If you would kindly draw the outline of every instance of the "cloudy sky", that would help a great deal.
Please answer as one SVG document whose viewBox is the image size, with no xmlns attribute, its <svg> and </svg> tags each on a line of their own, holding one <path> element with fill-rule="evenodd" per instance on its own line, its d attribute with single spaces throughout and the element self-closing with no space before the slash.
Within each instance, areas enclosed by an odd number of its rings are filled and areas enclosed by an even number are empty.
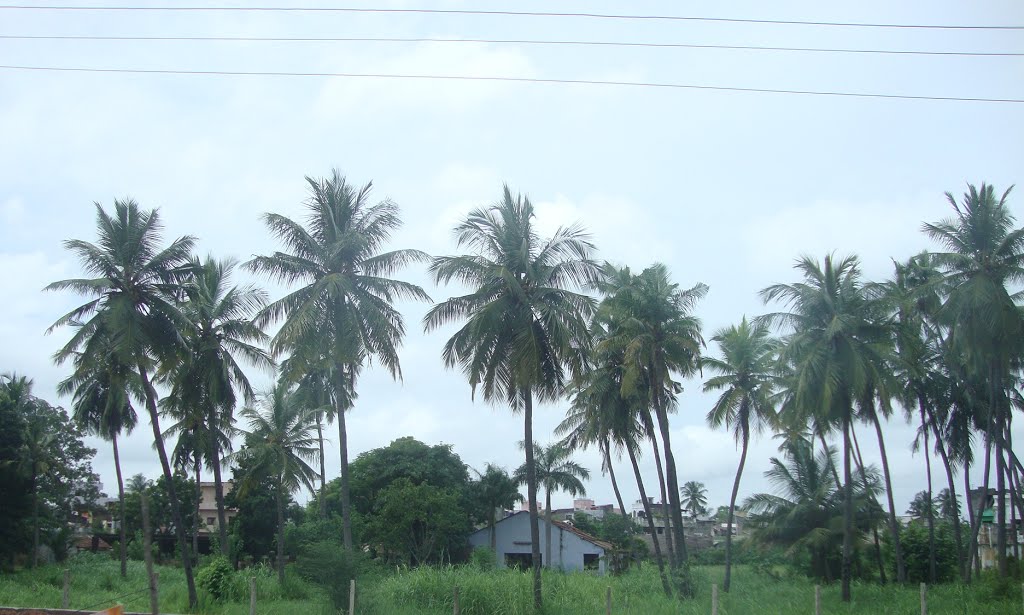
<svg viewBox="0 0 1024 615">
<path fill-rule="evenodd" d="M 800 254 L 857 253 L 869 278 L 887 278 L 892 262 L 929 247 L 919 227 L 951 212 L 942 193 L 985 181 L 1001 189 L 1024 179 L 1024 104 L 887 99 L 621 86 L 458 80 L 114 73 L 27 70 L 8 67 L 474 76 L 615 81 L 945 97 L 1024 99 L 1024 57 L 964 56 L 452 42 L 99 41 L 8 38 L 34 36 L 522 39 L 959 52 L 1024 53 L 1020 31 L 841 27 L 724 22 L 404 13 L 0 10 L 0 199 L 0 260 L 5 298 L 0 303 L 0 369 L 33 377 L 37 395 L 56 401 L 55 384 L 68 373 L 49 359 L 69 333 L 43 334 L 47 326 L 79 301 L 75 296 L 39 292 L 49 281 L 80 275 L 79 265 L 60 246 L 64 238 L 94 239 L 93 203 L 128 197 L 161 211 L 168 237 L 195 234 L 201 252 L 242 259 L 276 249 L 258 218 L 268 210 L 301 217 L 306 175 L 321 176 L 336 166 L 354 182 L 373 181 L 375 197 L 396 200 L 406 223 L 393 244 L 442 255 L 455 250 L 449 229 L 468 210 L 497 200 L 503 181 L 532 197 L 544 230 L 580 220 L 590 229 L 603 259 L 638 269 L 663 261 L 682 286 L 705 282 L 711 291 L 697 310 L 707 332 L 765 311 L 756 293 L 770 283 L 794 281 L 793 261 Z M 402 305 L 410 331 L 401 355 L 405 381 L 395 383 L 380 369 L 365 373 L 349 423 L 352 456 L 408 434 L 428 443 L 448 443 L 473 468 L 492 461 L 511 469 L 520 463 L 521 420 L 504 409 L 473 401 L 462 374 L 443 369 L 439 352 L 451 329 L 424 335 L 420 323 L 428 305 Z M 1014 1 L 823 4 L 819 2 L 735 2 L 716 7 L 678 2 L 470 2 L 423 0 L 377 3 L 390 8 L 497 9 L 900 24 L 1023 25 L 1024 6 Z M 711 505 L 726 504 L 738 455 L 728 433 L 709 431 L 703 420 L 712 400 L 690 379 L 672 422 L 680 479 L 705 481 Z M 924 484 L 923 457 L 909 452 L 913 429 L 897 421 L 886 428 L 899 512 Z M 125 472 L 160 473 L 144 424 L 122 446 Z M 753 447 L 740 496 L 769 488 L 761 476 L 776 445 L 766 437 Z M 614 500 L 595 453 L 579 456 L 595 472 L 587 492 L 600 503 Z M 565 403 L 539 408 L 534 432 L 545 443 L 566 409 Z M 93 440 L 106 490 L 115 491 L 110 448 Z M 441 300 L 454 290 L 432 286 L 422 267 L 404 273 Z M 617 466 L 628 502 L 637 499 L 625 462 Z M 873 434 L 860 428 L 866 457 L 878 459 Z M 1010 198 L 1011 210 L 1024 219 L 1023 194 Z M 338 455 L 329 445 L 329 479 L 337 475 Z M 642 468 L 653 486 L 653 463 L 648 455 Z M 270 377 L 252 372 L 262 387 Z M 310 0 L 292 6 L 327 5 Z"/>
</svg>

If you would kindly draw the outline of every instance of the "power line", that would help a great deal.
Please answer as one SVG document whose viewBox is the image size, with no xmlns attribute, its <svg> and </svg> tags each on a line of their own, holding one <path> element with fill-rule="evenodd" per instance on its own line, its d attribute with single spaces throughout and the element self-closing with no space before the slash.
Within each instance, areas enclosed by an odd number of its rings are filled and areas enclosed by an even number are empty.
<svg viewBox="0 0 1024 615">
<path fill-rule="evenodd" d="M 343 7 L 203 6 L 116 6 L 102 5 L 80 6 L 52 5 L 0 5 L 0 10 L 69 11 L 133 11 L 204 12 L 311 12 L 454 15 L 578 18 L 657 21 L 682 21 L 841 27 L 922 29 L 959 30 L 1024 30 L 1024 25 L 962 25 L 811 21 L 705 17 L 670 15 L 641 15 L 577 12 L 518 11 L 502 10 Z"/>
<path fill-rule="evenodd" d="M 0 40 L 72 40 L 95 41 L 154 41 L 191 42 L 340 42 L 401 43 L 468 43 L 567 46 L 591 46 L 653 48 L 709 49 L 760 51 L 836 53 L 851 54 L 881 54 L 935 56 L 997 57 L 1023 57 L 1024 52 L 986 52 L 826 48 L 699 44 L 577 40 L 497 39 L 471 38 L 428 38 L 378 37 L 283 37 L 229 36 L 119 36 L 89 35 L 16 35 L 0 34 Z"/>
<path fill-rule="evenodd" d="M 109 68 L 0 65 L 0 70 L 60 72 L 110 73 L 170 75 L 231 76 L 314 77 L 427 80 L 475 81 L 612 86 L 759 93 L 785 94 L 888 99 L 1022 104 L 1024 99 L 912 95 L 833 91 L 718 86 L 674 83 L 571 79 L 483 76 L 365 73 L 331 72 L 248 71 Z"/>
</svg>

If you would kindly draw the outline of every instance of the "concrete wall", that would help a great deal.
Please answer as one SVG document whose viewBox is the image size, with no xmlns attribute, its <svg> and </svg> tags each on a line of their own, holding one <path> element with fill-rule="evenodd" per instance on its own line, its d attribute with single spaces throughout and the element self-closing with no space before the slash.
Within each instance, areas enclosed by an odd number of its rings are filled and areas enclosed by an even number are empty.
<svg viewBox="0 0 1024 615">
<path fill-rule="evenodd" d="M 607 566 L 604 549 L 583 539 L 572 532 L 552 523 L 551 534 L 551 567 L 569 571 L 584 571 L 584 554 L 599 555 L 598 572 L 603 575 Z M 496 557 L 498 567 L 506 568 L 506 554 L 530 554 L 532 550 L 530 539 L 529 517 L 528 513 L 518 513 L 499 522 L 496 526 Z M 472 547 L 490 547 L 490 529 L 485 527 L 470 535 L 469 541 Z M 542 516 L 539 520 L 540 538 L 540 549 L 542 560 L 546 564 L 545 522 Z"/>
</svg>

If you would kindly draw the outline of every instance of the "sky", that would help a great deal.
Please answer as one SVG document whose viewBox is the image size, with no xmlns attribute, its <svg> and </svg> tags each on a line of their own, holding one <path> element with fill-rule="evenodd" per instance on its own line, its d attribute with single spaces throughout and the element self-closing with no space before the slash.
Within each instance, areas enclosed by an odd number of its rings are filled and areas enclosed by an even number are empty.
<svg viewBox="0 0 1024 615">
<path fill-rule="evenodd" d="M 681 287 L 706 282 L 711 292 L 696 308 L 708 339 L 718 329 L 767 311 L 757 293 L 769 284 L 796 281 L 793 261 L 801 255 L 858 254 L 866 279 L 885 280 L 897 261 L 931 247 L 920 226 L 952 213 L 943 192 L 962 193 L 968 183 L 990 182 L 1000 191 L 1024 179 L 1024 104 L 864 98 L 669 88 L 491 81 L 73 72 L 0 68 L 0 265 L 5 293 L 0 305 L 0 370 L 34 378 L 36 395 L 67 406 L 54 390 L 69 369 L 50 360 L 70 332 L 43 333 L 51 323 L 82 300 L 70 294 L 42 293 L 47 283 L 83 273 L 61 241 L 95 238 L 94 204 L 130 197 L 161 212 L 167 240 L 190 233 L 198 238 L 198 252 L 243 260 L 278 249 L 259 218 L 266 211 L 301 218 L 307 193 L 304 176 L 323 177 L 336 167 L 354 183 L 373 182 L 375 198 L 395 200 L 405 222 L 391 245 L 439 255 L 456 252 L 450 229 L 468 210 L 498 201 L 503 183 L 531 197 L 544 233 L 580 220 L 591 233 L 600 259 L 637 269 L 664 262 Z M 951 97 L 1024 99 L 1024 57 L 960 56 L 448 42 L 97 41 L 0 38 L 0 65 L 32 67 L 475 76 L 613 81 Z M 727 22 L 401 13 L 89 11 L 0 10 L 0 36 L 303 37 L 581 40 L 716 45 L 1024 53 L 1019 31 L 841 27 Z M 400 383 L 376 367 L 364 373 L 348 423 L 351 457 L 404 436 L 450 445 L 474 469 L 492 462 L 511 470 L 521 463 L 522 420 L 504 408 L 475 400 L 461 371 L 445 369 L 439 356 L 452 327 L 426 334 L 420 324 L 429 304 L 400 304 L 409 331 L 400 355 L 404 378 Z M 735 2 L 719 5 L 676 2 L 551 1 L 475 2 L 413 0 L 377 2 L 378 7 L 613 13 L 749 19 L 950 25 L 1024 25 L 1024 7 L 1018 2 Z M 739 455 L 731 436 L 704 424 L 713 399 L 695 378 L 685 380 L 671 432 L 680 481 L 704 481 L 711 506 L 727 504 Z M 897 419 L 884 426 L 898 513 L 925 486 L 924 457 L 909 450 L 915 429 Z M 146 419 L 120 447 L 124 473 L 160 474 Z M 778 444 L 765 435 L 751 447 L 739 497 L 771 489 L 763 475 Z M 576 458 L 593 472 L 587 494 L 601 504 L 615 501 L 596 452 L 584 451 Z M 542 405 L 534 415 L 537 441 L 549 443 L 568 403 Z M 90 437 L 107 493 L 116 493 L 110 445 Z M 440 301 L 460 289 L 434 286 L 422 265 L 401 273 Z M 638 499 L 626 459 L 615 465 L 626 502 Z M 858 431 L 867 462 L 879 462 L 875 435 L 862 425 Z M 337 432 L 329 428 L 328 479 L 338 476 Z M 277 299 L 286 289 L 239 270 L 236 282 L 261 284 Z M 268 7 L 328 6 L 319 0 L 274 0 Z M 641 469 L 651 490 L 657 479 L 649 453 Z M 1024 219 L 1023 194 L 1009 197 L 1011 212 Z M 254 384 L 265 389 L 272 376 L 249 369 Z M 110 0 L 113 6 L 158 6 L 141 0 Z M 554 505 L 569 506 L 572 498 L 558 494 Z M 946 483 L 936 462 L 936 491 Z"/>
</svg>

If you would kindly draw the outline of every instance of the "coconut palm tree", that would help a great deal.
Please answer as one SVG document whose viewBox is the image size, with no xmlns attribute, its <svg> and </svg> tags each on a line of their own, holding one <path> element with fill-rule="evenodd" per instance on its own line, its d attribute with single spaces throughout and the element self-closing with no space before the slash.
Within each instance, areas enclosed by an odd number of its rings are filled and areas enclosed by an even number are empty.
<svg viewBox="0 0 1024 615">
<path fill-rule="evenodd" d="M 309 464 L 317 456 L 317 442 L 312 433 L 316 415 L 298 404 L 292 392 L 278 384 L 273 390 L 261 396 L 257 407 L 245 407 L 241 414 L 249 423 L 249 429 L 244 431 L 245 446 L 232 456 L 250 471 L 239 483 L 239 495 L 243 497 L 253 489 L 257 489 L 264 478 L 269 477 L 274 487 L 277 512 L 277 566 L 279 582 L 284 583 L 285 497 L 304 487 L 315 492 L 316 473 Z"/>
<path fill-rule="evenodd" d="M 752 539 L 759 542 L 784 546 L 789 556 L 804 551 L 810 555 L 810 567 L 808 572 L 829 582 L 835 578 L 836 559 L 834 555 L 844 541 L 845 529 L 842 519 L 845 515 L 845 496 L 832 477 L 835 452 L 830 446 L 816 454 L 810 440 L 792 439 L 783 444 L 784 456 L 771 458 L 771 468 L 764 474 L 775 489 L 775 494 L 763 493 L 753 495 L 744 502 L 744 509 L 750 511 L 754 529 Z M 867 474 L 869 481 L 857 481 L 854 489 L 857 514 L 857 530 L 859 535 L 867 529 L 878 486 L 877 474 L 871 468 Z"/>
<path fill-rule="evenodd" d="M 995 447 L 997 490 L 1005 493 L 1007 469 L 1003 436 L 1010 413 L 1006 390 L 1011 382 L 1012 363 L 1024 353 L 1024 315 L 1020 307 L 1021 295 L 1011 293 L 1010 288 L 1024 280 L 1024 228 L 1014 228 L 1015 219 L 1005 204 L 1012 187 L 997 198 L 993 186 L 982 183 L 979 189 L 970 184 L 960 203 L 947 191 L 946 196 L 954 210 L 954 216 L 923 226 L 924 232 L 947 251 L 932 253 L 932 258 L 945 275 L 948 294 L 938 314 L 950 330 L 951 343 L 962 357 L 966 367 L 986 384 L 988 413 L 982 421 L 986 447 Z M 996 524 L 998 569 L 1001 578 L 1007 575 L 1005 507 L 998 507 Z M 972 531 L 972 548 L 979 526 L 977 521 Z M 982 488 L 989 488 L 987 479 Z"/>
<path fill-rule="evenodd" d="M 22 440 L 22 448 L 18 465 L 24 475 L 28 476 L 32 495 L 32 567 L 38 567 L 40 558 L 40 524 L 39 520 L 40 498 L 40 490 L 39 479 L 49 471 L 54 457 L 53 448 L 56 442 L 56 435 L 49 430 L 49 425 L 38 413 L 28 412 L 24 415 L 26 420 Z M 15 394 L 9 396 L 15 399 L 15 405 L 25 410 L 30 408 L 33 403 L 38 402 L 32 396 L 31 391 L 33 383 L 25 378 L 10 374 L 5 376 L 8 391 L 17 390 Z"/>
<path fill-rule="evenodd" d="M 877 309 L 862 284 L 858 259 L 852 255 L 837 260 L 827 254 L 822 264 L 809 257 L 800 258 L 795 266 L 804 279 L 796 283 L 773 285 L 760 292 L 764 302 L 780 301 L 791 311 L 769 314 L 758 319 L 770 325 L 780 325 L 789 329 L 781 354 L 782 362 L 792 364 L 793 403 L 816 418 L 818 425 L 838 425 L 843 435 L 843 516 L 842 599 L 849 602 L 854 542 L 854 483 L 851 473 L 851 443 L 850 429 L 855 416 L 854 407 L 876 383 L 885 381 L 886 360 L 890 338 L 888 331 L 877 319 Z"/>
<path fill-rule="evenodd" d="M 180 352 L 182 338 L 180 332 L 188 324 L 176 303 L 182 295 L 182 283 L 190 275 L 189 258 L 195 241 L 191 236 L 180 237 L 164 247 L 160 246 L 162 227 L 157 210 L 145 211 L 133 200 L 115 200 L 113 216 L 96 203 L 97 244 L 81 240 L 64 241 L 65 248 L 77 255 L 86 273 L 96 277 L 61 280 L 48 285 L 45 290 L 69 290 L 91 297 L 88 301 L 58 319 L 47 331 L 51 332 L 62 326 L 79 324 L 72 337 L 54 359 L 59 365 L 88 344 L 93 335 L 100 331 L 109 338 L 113 354 L 119 362 L 137 371 L 162 470 L 168 485 L 168 494 L 179 549 L 184 555 L 188 550 L 178 496 L 173 484 L 171 465 L 164 446 L 157 405 L 158 396 L 151 377 L 156 366 Z M 182 557 L 190 608 L 196 607 L 197 599 L 190 557 Z"/>
<path fill-rule="evenodd" d="M 607 464 L 611 467 L 610 450 L 626 451 L 631 463 L 653 548 L 665 596 L 672 597 L 672 590 L 666 570 L 651 506 L 638 465 L 639 442 L 650 435 L 649 425 L 644 419 L 649 417 L 645 394 L 639 393 L 631 397 L 623 397 L 621 384 L 623 371 L 622 353 L 598 350 L 607 332 L 605 325 L 610 324 L 605 317 L 610 315 L 599 314 L 592 326 L 595 343 L 586 373 L 574 384 L 572 406 L 566 417 L 556 429 L 556 433 L 566 433 L 563 443 L 572 448 L 595 438 L 603 438 L 605 451 L 609 453 Z M 621 511 L 626 515 L 624 503 L 613 481 Z"/>
<path fill-rule="evenodd" d="M 571 460 L 571 450 L 557 443 L 552 444 L 546 447 L 534 442 L 534 474 L 538 485 L 543 487 L 545 492 L 545 538 L 546 550 L 544 557 L 546 567 L 551 567 L 551 528 L 552 524 L 551 493 L 558 491 L 563 491 L 575 496 L 585 495 L 586 491 L 582 481 L 590 478 L 589 470 Z M 514 480 L 521 485 L 527 483 L 528 469 L 525 464 L 516 469 L 513 475 Z M 520 447 L 525 450 L 525 442 L 520 442 Z"/>
<path fill-rule="evenodd" d="M 344 413 L 355 389 L 356 377 L 364 361 L 378 361 L 396 379 L 402 378 L 398 350 L 405 332 L 403 319 L 392 303 L 401 299 L 430 300 L 419 286 L 388 277 L 407 264 L 428 258 L 417 250 L 381 251 L 401 224 L 398 206 L 388 199 L 375 204 L 370 202 L 371 182 L 358 189 L 335 169 L 329 179 L 306 178 L 310 192 L 305 225 L 277 213 L 266 213 L 263 218 L 272 235 L 284 243 L 288 251 L 256 257 L 244 265 L 251 270 L 297 288 L 260 311 L 256 324 L 261 327 L 280 320 L 284 322 L 270 344 L 274 354 L 313 355 L 304 359 L 307 363 L 328 364 L 339 435 L 343 537 L 345 549 L 352 550 L 348 460 L 348 439 Z"/>
<path fill-rule="evenodd" d="M 648 403 L 656 419 L 663 449 L 666 472 L 665 484 L 677 560 L 674 565 L 685 566 L 687 559 L 676 465 L 672 450 L 668 416 L 680 387 L 673 377 L 685 377 L 696 373 L 699 368 L 701 349 L 704 344 L 700 321 L 691 313 L 696 303 L 706 295 L 708 287 L 702 283 L 685 290 L 670 281 L 667 267 L 656 263 L 634 277 L 606 266 L 606 278 L 610 281 L 602 285 L 601 290 L 606 295 L 601 307 L 602 311 L 618 314 L 617 325 L 602 344 L 622 348 L 624 361 L 623 392 L 627 397 L 641 388 L 649 394 Z M 684 574 L 680 574 L 682 591 L 689 596 L 693 591 Z"/>
<path fill-rule="evenodd" d="M 424 326 L 429 331 L 451 322 L 467 321 L 444 345 L 443 358 L 447 367 L 461 366 L 475 395 L 478 388 L 486 401 L 505 401 L 514 412 L 523 411 L 533 566 L 534 606 L 540 610 L 542 603 L 533 428 L 533 401 L 552 401 L 560 397 L 567 383 L 566 372 L 577 375 L 583 367 L 590 342 L 587 318 L 594 310 L 594 299 L 573 289 L 593 285 L 601 271 L 591 258 L 595 246 L 579 225 L 558 229 L 550 239 L 542 240 L 534 225 L 534 208 L 527 197 L 513 195 L 505 185 L 502 200 L 493 206 L 474 210 L 453 230 L 459 247 L 469 250 L 468 254 L 439 257 L 429 266 L 436 283 L 458 282 L 470 288 L 469 294 L 453 297 L 434 306 L 425 317 Z"/>
<path fill-rule="evenodd" d="M 179 422 L 167 430 L 167 435 L 179 434 L 179 445 L 175 447 L 175 455 L 191 459 L 195 468 L 197 487 L 201 491 L 199 472 L 202 459 L 213 472 L 220 548 L 223 555 L 228 554 L 227 523 L 223 501 L 222 460 L 225 453 L 230 453 L 234 409 L 237 403 L 237 390 L 246 404 L 256 399 L 250 383 L 241 366 L 242 360 L 265 371 L 273 370 L 273 360 L 262 346 L 270 339 L 250 318 L 267 303 L 265 292 L 250 285 L 236 286 L 231 284 L 231 275 L 236 263 L 232 260 L 218 260 L 210 256 L 204 262 L 194 257 L 191 264 L 194 274 L 184 288 L 187 300 L 182 307 L 187 323 L 184 351 L 175 363 L 164 370 L 172 390 L 163 405 Z"/>
<path fill-rule="evenodd" d="M 725 569 L 723 591 L 730 590 L 732 555 L 732 530 L 736 501 L 749 446 L 751 432 L 760 433 L 775 421 L 774 403 L 775 361 L 779 343 L 771 337 L 768 327 L 762 323 L 749 323 L 744 316 L 740 324 L 721 329 L 711 338 L 719 345 L 723 358 L 704 356 L 701 361 L 702 368 L 716 374 L 704 382 L 703 392 L 722 391 L 707 417 L 708 426 L 717 429 L 724 427 L 732 430 L 735 439 L 742 449 L 731 494 L 727 519 Z"/>
<path fill-rule="evenodd" d="M 707 500 L 707 490 L 703 482 L 695 481 L 687 481 L 681 489 L 682 504 L 691 514 L 692 519 L 696 519 L 700 513 L 706 510 Z"/>
<path fill-rule="evenodd" d="M 483 510 L 490 532 L 490 547 L 492 551 L 496 550 L 496 533 L 497 511 L 509 509 L 525 500 L 518 490 L 519 483 L 501 467 L 488 463 L 483 473 L 474 470 L 479 479 L 473 484 L 474 495 L 477 502 Z"/>
<path fill-rule="evenodd" d="M 131 433 L 137 423 L 138 417 L 132 402 L 132 396 L 141 397 L 137 377 L 129 366 L 119 363 L 110 348 L 110 341 L 101 334 L 96 334 L 92 339 L 96 344 L 92 352 L 77 353 L 74 359 L 75 370 L 73 374 L 58 385 L 58 392 L 62 395 L 72 395 L 72 419 L 86 432 L 111 442 L 117 482 L 120 519 L 125 519 L 125 493 L 118 444 L 118 435 Z M 119 552 L 122 578 L 127 577 L 126 528 L 123 520 L 119 525 Z"/>
</svg>

